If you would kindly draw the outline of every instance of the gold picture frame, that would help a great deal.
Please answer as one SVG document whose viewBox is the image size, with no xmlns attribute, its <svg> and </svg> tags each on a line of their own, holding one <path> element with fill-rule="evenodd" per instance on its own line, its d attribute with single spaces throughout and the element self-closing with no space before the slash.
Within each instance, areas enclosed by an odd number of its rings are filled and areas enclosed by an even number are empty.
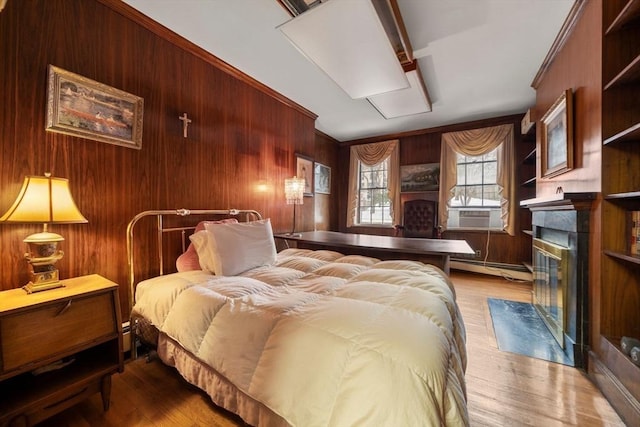
<svg viewBox="0 0 640 427">
<path fill-rule="evenodd" d="M 541 119 L 541 176 L 544 178 L 550 178 L 561 174 L 573 169 L 574 164 L 573 127 L 573 109 L 572 90 L 567 88 L 549 109 Z"/>
<path fill-rule="evenodd" d="M 49 64 L 48 77 L 47 112 L 46 130 L 127 147 L 141 150 L 142 140 L 143 116 L 143 98 L 95 81 Z"/>
</svg>

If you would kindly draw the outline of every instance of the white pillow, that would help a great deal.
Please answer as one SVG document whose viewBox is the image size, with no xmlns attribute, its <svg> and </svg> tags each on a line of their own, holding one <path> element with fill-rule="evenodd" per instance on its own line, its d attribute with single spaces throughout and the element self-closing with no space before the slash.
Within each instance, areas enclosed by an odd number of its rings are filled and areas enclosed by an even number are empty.
<svg viewBox="0 0 640 427">
<path fill-rule="evenodd" d="M 208 234 L 208 248 L 203 251 L 204 256 L 212 258 L 199 261 L 201 266 L 207 265 L 206 271 L 211 271 L 208 266 L 213 265 L 213 270 L 217 275 L 230 276 L 236 275 L 256 267 L 274 264 L 276 260 L 276 251 L 270 219 L 244 223 L 228 224 L 205 224 L 205 229 Z"/>
<path fill-rule="evenodd" d="M 199 264 L 201 269 L 210 273 L 215 274 L 215 265 L 213 261 L 214 257 L 212 250 L 212 244 L 210 244 L 210 233 L 205 230 L 198 231 L 189 236 L 197 254 Z"/>
</svg>

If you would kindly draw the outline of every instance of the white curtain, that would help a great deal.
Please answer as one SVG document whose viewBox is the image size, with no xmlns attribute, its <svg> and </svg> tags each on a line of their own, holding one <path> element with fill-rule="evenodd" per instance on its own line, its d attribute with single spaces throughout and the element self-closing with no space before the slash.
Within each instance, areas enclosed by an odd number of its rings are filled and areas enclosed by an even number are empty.
<svg viewBox="0 0 640 427">
<path fill-rule="evenodd" d="M 517 209 L 515 175 L 515 150 L 512 124 L 470 130 L 446 133 L 442 134 L 439 205 L 443 208 L 439 209 L 439 225 L 446 230 L 448 218 L 448 209 L 451 200 L 454 195 L 453 191 L 457 183 L 457 153 L 472 156 L 479 156 L 487 153 L 497 148 L 497 182 L 501 199 L 501 216 L 504 230 L 513 236 L 515 232 L 515 220 Z"/>
<path fill-rule="evenodd" d="M 347 213 L 347 228 L 354 225 L 357 212 L 358 201 L 359 161 L 368 166 L 373 166 L 389 158 L 389 166 L 387 188 L 389 197 L 391 204 L 391 210 L 392 224 L 394 219 L 400 217 L 400 184 L 398 140 L 350 146 L 350 158 L 349 181 Z"/>
</svg>

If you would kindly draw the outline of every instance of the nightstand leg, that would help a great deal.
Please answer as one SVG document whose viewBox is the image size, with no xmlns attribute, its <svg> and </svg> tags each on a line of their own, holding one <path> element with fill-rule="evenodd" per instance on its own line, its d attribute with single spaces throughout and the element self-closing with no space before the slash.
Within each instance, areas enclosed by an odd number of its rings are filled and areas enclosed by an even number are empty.
<svg viewBox="0 0 640 427">
<path fill-rule="evenodd" d="M 103 405 L 104 412 L 108 410 L 110 405 L 111 380 L 111 375 L 107 375 L 102 378 L 101 383 L 101 394 Z"/>
</svg>

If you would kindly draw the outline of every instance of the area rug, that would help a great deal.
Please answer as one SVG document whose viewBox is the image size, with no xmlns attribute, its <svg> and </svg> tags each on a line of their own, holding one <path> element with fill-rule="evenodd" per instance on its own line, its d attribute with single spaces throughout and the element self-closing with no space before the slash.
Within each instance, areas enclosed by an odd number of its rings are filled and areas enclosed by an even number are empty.
<svg viewBox="0 0 640 427">
<path fill-rule="evenodd" d="M 535 310 L 532 304 L 492 298 L 488 298 L 488 303 L 499 350 L 520 354 L 531 357 L 571 366 L 575 366 L 573 362 L 564 352 Z"/>
</svg>

